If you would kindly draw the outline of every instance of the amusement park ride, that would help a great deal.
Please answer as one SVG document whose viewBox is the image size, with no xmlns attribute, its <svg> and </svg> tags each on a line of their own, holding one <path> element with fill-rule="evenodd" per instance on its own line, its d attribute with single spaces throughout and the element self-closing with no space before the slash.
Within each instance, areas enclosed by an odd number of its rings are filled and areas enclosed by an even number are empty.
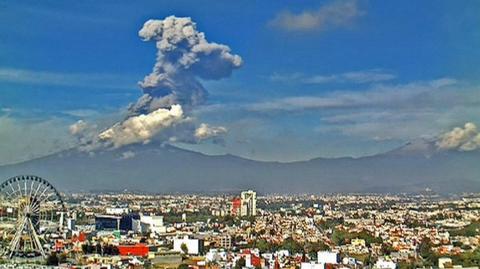
<svg viewBox="0 0 480 269">
<path fill-rule="evenodd" d="M 46 257 L 45 247 L 49 238 L 53 235 L 58 234 L 63 230 L 64 225 L 65 206 L 59 193 L 48 181 L 39 177 L 30 175 L 18 176 L 8 179 L 0 185 L 0 235 L 2 239 L 2 246 L 3 256 L 8 258 L 19 257 L 34 257 L 41 256 Z"/>
</svg>

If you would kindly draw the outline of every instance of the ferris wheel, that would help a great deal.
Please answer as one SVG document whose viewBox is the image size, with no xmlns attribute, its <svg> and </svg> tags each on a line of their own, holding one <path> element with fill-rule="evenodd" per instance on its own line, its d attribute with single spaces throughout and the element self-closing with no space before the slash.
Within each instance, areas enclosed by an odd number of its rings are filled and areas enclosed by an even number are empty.
<svg viewBox="0 0 480 269">
<path fill-rule="evenodd" d="M 23 176 L 18 176 L 8 179 L 0 185 L 0 228 L 2 239 L 3 254 L 11 258 L 14 256 L 25 257 L 46 256 L 44 246 L 47 243 L 46 236 L 52 233 L 59 232 L 63 226 L 65 207 L 59 192 L 46 180 L 36 176 L 28 175 Z"/>
</svg>

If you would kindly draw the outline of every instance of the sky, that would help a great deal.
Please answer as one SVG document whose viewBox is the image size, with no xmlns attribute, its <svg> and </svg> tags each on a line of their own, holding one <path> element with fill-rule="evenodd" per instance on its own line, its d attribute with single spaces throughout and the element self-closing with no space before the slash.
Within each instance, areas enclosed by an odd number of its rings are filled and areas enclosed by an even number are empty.
<svg viewBox="0 0 480 269">
<path fill-rule="evenodd" d="M 477 149 L 480 142 L 476 125 L 480 124 L 480 30 L 480 1 L 359 1 L 352 0 L 300 1 L 67 1 L 0 1 L 0 164 L 12 163 L 35 158 L 74 147 L 87 151 L 105 150 L 135 143 L 149 143 L 155 140 L 208 154 L 231 154 L 257 160 L 292 161 L 322 157 L 363 156 L 381 153 L 418 139 L 434 140 L 446 138 L 436 145 L 457 145 L 459 150 Z M 167 17 L 193 33 L 195 39 L 176 43 L 167 37 Z M 178 59 L 178 52 L 186 57 Z M 161 47 L 166 41 L 170 47 Z"/>
</svg>

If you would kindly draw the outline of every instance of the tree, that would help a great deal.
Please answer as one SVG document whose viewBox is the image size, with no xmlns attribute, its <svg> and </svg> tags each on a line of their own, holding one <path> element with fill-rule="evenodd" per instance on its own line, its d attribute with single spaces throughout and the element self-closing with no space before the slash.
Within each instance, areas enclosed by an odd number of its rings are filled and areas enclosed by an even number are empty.
<svg viewBox="0 0 480 269">
<path fill-rule="evenodd" d="M 85 254 L 86 254 L 90 253 L 88 252 L 89 248 L 88 250 L 89 245 L 88 244 L 84 244 L 80 247 L 82 248 L 82 252 Z"/>
<path fill-rule="evenodd" d="M 59 264 L 67 262 L 67 255 L 64 253 L 63 253 L 59 255 L 58 258 L 58 262 Z"/>
<path fill-rule="evenodd" d="M 379 237 L 375 237 L 373 236 L 369 233 L 365 231 L 361 231 L 363 232 L 357 233 L 352 235 L 351 238 L 359 238 L 365 240 L 366 244 L 369 246 L 373 243 L 379 244 L 383 243 L 383 240 Z"/>
<path fill-rule="evenodd" d="M 285 239 L 282 244 L 280 248 L 288 250 L 290 254 L 303 253 L 303 246 L 296 241 L 291 237 Z"/>
<path fill-rule="evenodd" d="M 118 255 L 119 252 L 117 247 L 109 244 L 108 245 L 104 245 L 103 247 L 103 251 L 104 255 Z"/>
<path fill-rule="evenodd" d="M 346 233 L 338 229 L 335 229 L 332 234 L 332 241 L 333 241 L 335 245 L 340 246 L 340 245 L 344 245 L 346 240 L 345 240 L 347 236 Z"/>
<path fill-rule="evenodd" d="M 94 248 L 95 253 L 100 254 L 102 254 L 102 247 L 100 243 L 97 243 Z"/>
<path fill-rule="evenodd" d="M 419 253 L 422 258 L 423 258 L 424 264 L 426 266 L 432 266 L 434 265 L 438 258 L 436 254 L 432 249 L 433 245 L 431 241 L 427 238 L 426 238 L 420 243 L 419 248 Z"/>
<path fill-rule="evenodd" d="M 305 248 L 305 252 L 309 254 L 310 259 L 312 259 L 316 257 L 318 251 L 326 251 L 330 249 L 331 248 L 327 245 L 322 241 L 323 242 L 310 242 L 306 243 Z"/>
<path fill-rule="evenodd" d="M 475 236 L 479 233 L 480 227 L 480 222 L 474 222 L 470 224 L 461 229 L 452 231 L 449 233 L 453 236 L 466 236 L 471 237 Z"/>
<path fill-rule="evenodd" d="M 261 239 L 256 241 L 255 242 L 254 246 L 259 249 L 260 252 L 263 253 L 271 251 L 271 246 L 265 239 Z"/>
<path fill-rule="evenodd" d="M 243 269 L 241 268 L 245 267 L 246 263 L 246 261 L 244 257 L 242 257 L 238 259 L 234 267 L 234 269 Z"/>
<path fill-rule="evenodd" d="M 413 269 L 417 268 L 416 264 L 410 261 L 406 262 L 407 261 L 402 261 L 398 263 L 398 268 L 401 269 Z"/>
<path fill-rule="evenodd" d="M 188 254 L 188 248 L 186 244 L 184 243 L 182 243 L 180 247 L 182 252 L 185 254 Z"/>
<path fill-rule="evenodd" d="M 52 253 L 47 257 L 46 264 L 49 266 L 58 266 L 59 262 L 59 260 L 56 254 L 57 253 Z"/>
</svg>

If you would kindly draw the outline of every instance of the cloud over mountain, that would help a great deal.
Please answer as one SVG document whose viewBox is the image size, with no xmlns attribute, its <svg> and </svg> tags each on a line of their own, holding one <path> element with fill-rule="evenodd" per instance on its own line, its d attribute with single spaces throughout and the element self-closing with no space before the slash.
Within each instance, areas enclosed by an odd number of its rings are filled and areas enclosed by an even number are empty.
<svg viewBox="0 0 480 269">
<path fill-rule="evenodd" d="M 181 105 L 172 105 L 170 109 L 160 108 L 148 114 L 143 114 L 131 117 L 122 122 L 118 123 L 99 134 L 100 140 L 111 144 L 117 148 L 128 144 L 144 142 L 145 143 L 149 142 L 152 138 L 163 130 L 187 120 L 184 115 Z"/>
<path fill-rule="evenodd" d="M 207 124 L 203 123 L 195 130 L 195 137 L 198 139 L 202 140 L 214 137 L 216 137 L 223 134 L 227 132 L 226 128 L 221 126 L 215 127 L 217 126 L 211 126 Z"/>
<path fill-rule="evenodd" d="M 452 130 L 441 135 L 436 144 L 439 149 L 449 150 L 470 151 L 475 150 L 480 148 L 480 134 L 475 124 L 471 122 L 467 122 L 463 127 L 456 127 Z"/>
</svg>

